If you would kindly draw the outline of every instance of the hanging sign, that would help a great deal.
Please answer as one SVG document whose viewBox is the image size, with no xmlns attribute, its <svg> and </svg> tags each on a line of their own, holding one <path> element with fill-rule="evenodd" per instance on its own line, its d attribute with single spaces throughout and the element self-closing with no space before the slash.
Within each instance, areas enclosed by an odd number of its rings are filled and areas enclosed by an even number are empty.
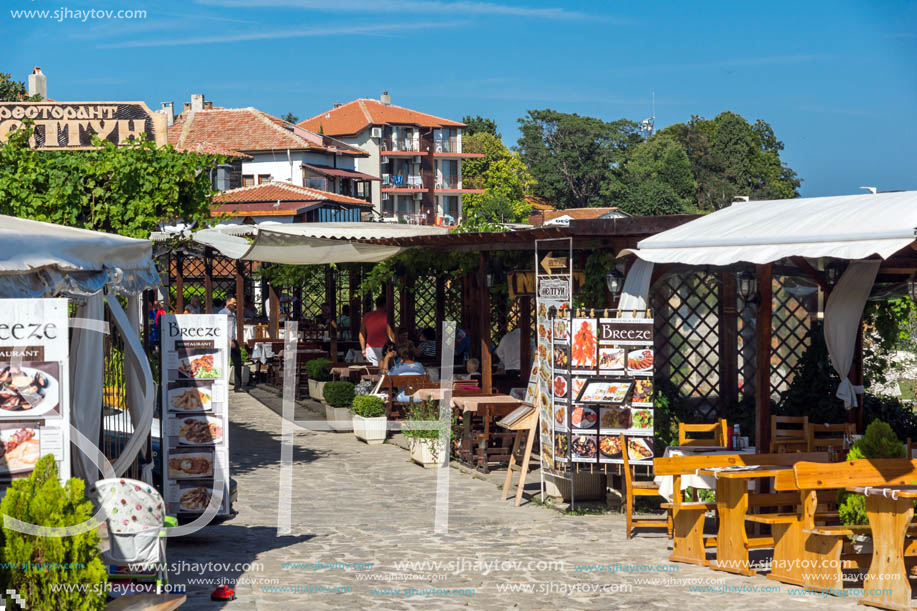
<svg viewBox="0 0 917 611">
<path fill-rule="evenodd" d="M 169 514 L 200 514 L 208 507 L 217 477 L 223 481 L 223 501 L 218 515 L 227 515 L 230 510 L 228 419 L 228 319 L 227 315 L 185 314 L 162 316 L 160 321 L 162 338 L 162 377 L 164 381 L 162 412 L 165 416 L 163 452 L 164 460 L 165 500 Z"/>
<path fill-rule="evenodd" d="M 0 299 L 0 489 L 5 490 L 12 479 L 28 476 L 41 456 L 51 454 L 55 456 L 62 481 L 70 478 L 70 421 L 68 303 L 67 299 Z"/>
</svg>

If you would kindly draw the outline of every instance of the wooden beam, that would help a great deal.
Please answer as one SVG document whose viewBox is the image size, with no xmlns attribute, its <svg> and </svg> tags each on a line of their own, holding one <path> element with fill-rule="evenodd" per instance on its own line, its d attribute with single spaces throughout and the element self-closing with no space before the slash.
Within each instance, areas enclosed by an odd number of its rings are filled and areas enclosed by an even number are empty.
<svg viewBox="0 0 917 611">
<path fill-rule="evenodd" d="M 769 447 L 770 419 L 770 383 L 771 369 L 770 364 L 772 333 L 772 264 L 756 265 L 756 272 L 758 288 L 761 301 L 758 305 L 756 320 L 756 373 L 755 396 L 756 431 L 756 447 L 762 450 Z"/>
<path fill-rule="evenodd" d="M 268 284 L 269 300 L 269 336 L 274 339 L 280 338 L 279 325 L 279 297 L 273 283 Z"/>
<path fill-rule="evenodd" d="M 489 347 L 491 342 L 490 331 L 490 290 L 486 285 L 485 279 L 486 271 L 491 256 L 488 252 L 480 252 L 479 267 L 477 277 L 477 298 L 474 303 L 477 332 L 480 340 L 482 350 L 479 355 L 482 360 L 483 365 L 484 354 L 489 352 Z"/>
<path fill-rule="evenodd" d="M 532 296 L 523 296 L 518 298 L 520 313 L 520 318 L 519 322 L 520 328 L 520 380 L 524 386 L 531 372 L 531 364 L 532 360 L 531 349 L 532 325 L 531 308 Z"/>
<path fill-rule="evenodd" d="M 819 285 L 823 290 L 827 290 L 827 284 L 823 273 L 818 271 L 802 257 L 794 256 L 789 259 L 804 273 L 811 279 Z"/>
<path fill-rule="evenodd" d="M 386 300 L 386 310 L 388 323 L 393 329 L 393 331 L 397 332 L 395 328 L 396 327 L 394 317 L 394 293 L 393 282 L 385 282 L 383 286 L 384 295 Z"/>
<path fill-rule="evenodd" d="M 176 296 L 176 300 L 174 313 L 180 314 L 183 313 L 184 307 L 183 284 L 183 275 L 184 257 L 182 253 L 178 251 L 174 260 L 173 272 L 175 278 Z"/>
<path fill-rule="evenodd" d="M 361 327 L 362 313 L 360 294 L 360 275 L 357 270 L 351 269 L 349 281 L 350 295 L 350 307 L 351 311 L 350 318 L 351 329 L 350 336 L 351 341 L 356 340 Z"/>
<path fill-rule="evenodd" d="M 206 247 L 204 253 L 204 285 L 205 291 L 204 312 L 208 314 L 213 314 L 213 251 L 211 247 Z"/>
<path fill-rule="evenodd" d="M 244 339 L 244 327 L 245 291 L 244 262 L 240 260 L 236 260 L 236 275 L 235 279 L 236 291 L 236 323 L 237 327 L 236 336 L 240 346 Z"/>
<path fill-rule="evenodd" d="M 441 326 L 446 317 L 445 310 L 445 288 L 446 278 L 441 275 L 436 277 L 435 286 L 435 332 L 437 335 L 437 341 L 441 342 Z"/>
<path fill-rule="evenodd" d="M 492 357 L 489 349 L 489 345 L 483 338 L 480 342 L 481 346 L 481 355 L 482 387 L 481 387 L 484 394 L 491 394 L 492 390 Z"/>
<path fill-rule="evenodd" d="M 719 288 L 719 371 L 720 399 L 718 410 L 720 418 L 728 418 L 728 407 L 738 402 L 738 340 L 736 275 L 730 272 L 722 272 Z"/>
</svg>

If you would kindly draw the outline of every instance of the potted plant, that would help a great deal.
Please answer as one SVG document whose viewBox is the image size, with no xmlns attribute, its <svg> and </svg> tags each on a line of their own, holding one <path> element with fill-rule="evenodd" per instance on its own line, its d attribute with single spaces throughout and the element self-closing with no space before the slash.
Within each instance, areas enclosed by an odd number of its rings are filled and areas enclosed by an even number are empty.
<svg viewBox="0 0 917 611">
<path fill-rule="evenodd" d="M 410 441 L 410 452 L 412 460 L 426 468 L 435 468 L 443 464 L 448 456 L 450 439 L 454 422 L 454 414 L 447 420 L 441 420 L 439 403 L 432 401 L 412 402 L 407 411 L 406 420 L 402 432 Z"/>
<path fill-rule="evenodd" d="M 846 457 L 847 461 L 862 459 L 893 458 L 906 458 L 906 445 L 900 441 L 893 431 L 889 424 L 877 419 L 867 426 L 864 436 L 853 443 Z M 865 498 L 861 495 L 845 491 L 840 491 L 838 497 L 838 510 L 840 519 L 844 525 L 864 525 L 869 523 L 865 508 Z M 867 536 L 861 535 L 854 537 L 854 547 L 858 553 L 871 553 L 871 545 L 868 545 Z"/>
<path fill-rule="evenodd" d="M 310 397 L 317 401 L 321 401 L 323 397 L 323 384 L 331 379 L 330 370 L 330 360 L 323 358 L 318 358 L 305 362 L 305 368 L 308 379 L 308 385 Z"/>
<path fill-rule="evenodd" d="M 324 384 L 323 395 L 326 406 L 326 418 L 332 430 L 339 431 L 347 431 L 352 429 L 352 420 L 350 408 L 355 397 L 354 385 L 347 381 L 333 381 Z"/>
<path fill-rule="evenodd" d="M 387 430 L 387 419 L 385 415 L 385 403 L 381 398 L 373 395 L 362 395 L 354 397 L 352 406 L 353 416 L 353 429 L 357 438 L 364 441 L 368 444 L 380 444 L 385 441 Z"/>
</svg>

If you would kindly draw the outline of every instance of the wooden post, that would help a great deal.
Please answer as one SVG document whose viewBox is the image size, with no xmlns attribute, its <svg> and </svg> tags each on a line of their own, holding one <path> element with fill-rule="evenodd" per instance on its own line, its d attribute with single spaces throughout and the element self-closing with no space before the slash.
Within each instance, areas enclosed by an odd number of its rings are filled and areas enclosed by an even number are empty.
<svg viewBox="0 0 917 611">
<path fill-rule="evenodd" d="M 241 347 L 244 340 L 244 324 L 245 318 L 244 314 L 245 306 L 245 282 L 244 273 L 245 271 L 244 262 L 240 260 L 236 260 L 236 313 L 237 339 Z"/>
<path fill-rule="evenodd" d="M 489 252 L 484 251 L 480 253 L 480 260 L 477 278 L 478 282 L 478 298 L 474 304 L 475 312 L 475 316 L 478 338 L 480 339 L 482 366 L 485 353 L 489 356 L 491 339 L 490 334 L 490 290 L 486 285 L 485 276 L 487 267 L 489 260 Z"/>
<path fill-rule="evenodd" d="M 440 330 L 443 321 L 445 321 L 445 277 L 441 276 L 437 276 L 435 283 L 435 323 L 434 325 L 438 340 L 441 342 L 442 338 L 438 336 L 442 333 Z"/>
<path fill-rule="evenodd" d="M 526 383 L 531 371 L 531 364 L 532 360 L 531 349 L 532 325 L 531 316 L 531 296 L 523 296 L 518 298 L 520 313 L 520 382 Z"/>
<path fill-rule="evenodd" d="M 484 394 L 491 394 L 492 390 L 492 359 L 488 344 L 483 339 L 480 341 L 481 345 L 481 361 L 482 383 L 482 390 Z"/>
<path fill-rule="evenodd" d="M 269 325 L 269 334 L 271 338 L 276 339 L 280 338 L 279 325 L 279 298 L 274 285 L 271 282 L 268 286 L 270 308 Z"/>
<path fill-rule="evenodd" d="M 719 367 L 720 403 L 718 407 L 719 418 L 728 418 L 728 412 L 729 406 L 735 404 L 738 398 L 738 341 L 736 276 L 730 272 L 722 272 L 719 290 Z"/>
<path fill-rule="evenodd" d="M 206 247 L 204 253 L 204 278 L 205 294 L 204 309 L 205 313 L 209 314 L 213 314 L 213 252 L 210 247 Z"/>
<path fill-rule="evenodd" d="M 415 293 L 414 289 L 415 285 L 415 280 L 413 276 L 404 275 L 401 280 L 401 317 L 400 326 L 410 329 L 415 329 L 416 325 L 416 308 Z"/>
<path fill-rule="evenodd" d="M 756 320 L 756 377 L 755 394 L 756 416 L 756 446 L 759 452 L 766 452 L 769 445 L 770 421 L 770 394 L 771 388 L 770 381 L 771 371 L 770 364 L 772 333 L 772 264 L 756 265 L 757 283 L 761 301 L 758 305 Z"/>
<path fill-rule="evenodd" d="M 335 273 L 330 265 L 325 265 L 325 302 L 328 306 L 331 314 L 332 319 L 337 320 L 337 294 Z M 329 328 L 329 336 L 333 339 L 338 337 L 333 328 Z"/>
<path fill-rule="evenodd" d="M 858 386 L 864 386 L 863 337 L 864 329 L 862 316 L 858 328 L 855 348 L 854 359 L 852 365 L 850 377 L 853 383 Z M 855 422 L 857 427 L 857 434 L 865 434 L 863 417 L 864 405 L 864 392 L 857 392 L 857 408 L 848 411 L 848 418 L 850 422 Z"/>
<path fill-rule="evenodd" d="M 394 290 L 392 282 L 386 282 L 383 289 L 386 301 L 386 310 L 388 323 L 393 329 L 397 333 L 394 314 Z"/>
<path fill-rule="evenodd" d="M 358 339 L 358 334 L 361 327 L 362 312 L 360 294 L 360 274 L 355 270 L 351 270 L 349 279 L 350 295 L 350 301 L 349 302 L 351 311 L 350 320 L 351 327 L 350 340 L 353 341 Z"/>
<path fill-rule="evenodd" d="M 178 251 L 174 260 L 173 271 L 175 279 L 176 295 L 176 300 L 174 313 L 180 314 L 183 313 L 184 308 L 183 287 L 183 273 L 184 257 L 182 253 Z"/>
</svg>

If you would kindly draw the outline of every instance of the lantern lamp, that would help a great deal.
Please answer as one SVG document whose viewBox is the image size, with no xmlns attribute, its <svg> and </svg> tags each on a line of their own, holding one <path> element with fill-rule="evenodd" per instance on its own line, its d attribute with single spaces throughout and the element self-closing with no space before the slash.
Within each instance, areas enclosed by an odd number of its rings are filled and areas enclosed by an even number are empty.
<svg viewBox="0 0 917 611">
<path fill-rule="evenodd" d="M 606 275 L 606 284 L 609 291 L 615 299 L 621 294 L 623 286 L 624 276 L 618 269 L 614 268 Z"/>
<path fill-rule="evenodd" d="M 755 275 L 747 270 L 743 270 L 737 274 L 737 284 L 738 292 L 744 301 L 749 302 L 754 300 L 754 297 L 757 293 L 757 281 Z"/>
</svg>

